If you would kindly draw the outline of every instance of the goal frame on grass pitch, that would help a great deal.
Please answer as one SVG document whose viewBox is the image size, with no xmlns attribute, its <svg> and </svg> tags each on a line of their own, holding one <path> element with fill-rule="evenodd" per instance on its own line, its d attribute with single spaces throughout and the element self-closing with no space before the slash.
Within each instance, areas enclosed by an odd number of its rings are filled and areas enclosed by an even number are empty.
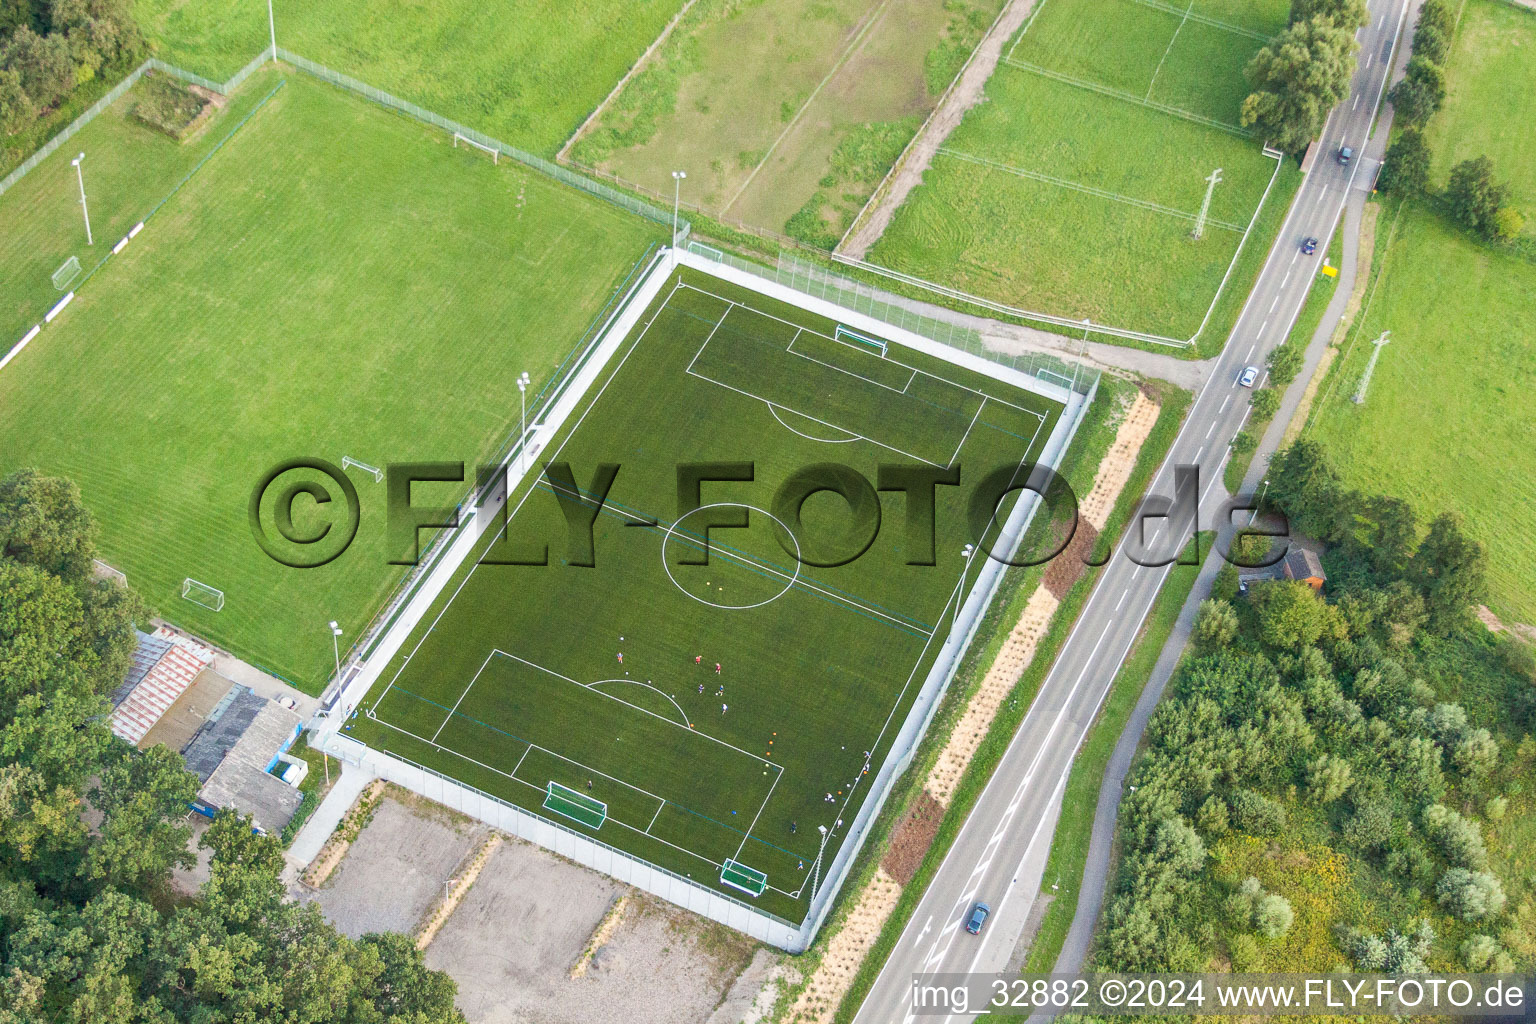
<svg viewBox="0 0 1536 1024">
<path fill-rule="evenodd" d="M 547 783 L 545 799 L 542 807 L 594 830 L 600 829 L 607 819 L 607 804 L 551 780 Z"/>
<path fill-rule="evenodd" d="M 888 354 L 888 342 L 870 336 L 839 323 L 835 328 L 834 340 L 861 349 L 872 350 L 879 353 L 880 358 L 886 358 Z"/>
<path fill-rule="evenodd" d="M 223 591 L 189 577 L 184 579 L 181 592 L 182 598 L 216 613 L 221 611 L 224 605 L 225 596 Z"/>
<path fill-rule="evenodd" d="M 457 148 L 458 143 L 462 141 L 468 145 L 479 149 L 491 155 L 493 159 L 493 165 L 499 165 L 499 149 L 478 142 L 456 131 L 453 134 L 453 148 Z"/>
</svg>

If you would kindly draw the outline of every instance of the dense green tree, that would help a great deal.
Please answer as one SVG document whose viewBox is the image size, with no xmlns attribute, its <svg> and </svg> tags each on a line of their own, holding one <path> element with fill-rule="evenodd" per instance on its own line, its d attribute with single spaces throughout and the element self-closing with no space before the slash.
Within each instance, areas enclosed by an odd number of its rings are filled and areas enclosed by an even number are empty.
<svg viewBox="0 0 1536 1024">
<path fill-rule="evenodd" d="M 31 469 L 23 469 L 0 481 L 0 554 L 16 561 L 37 566 L 71 584 L 84 582 L 91 574 L 97 528 L 83 503 L 77 486 L 68 479 L 44 476 Z"/>
<path fill-rule="evenodd" d="M 1293 381 L 1304 365 L 1304 352 L 1300 346 L 1284 343 L 1272 350 L 1267 358 L 1270 380 L 1275 387 L 1284 388 Z"/>
<path fill-rule="evenodd" d="M 35 115 L 35 109 L 30 98 L 22 86 L 20 73 L 0 66 L 0 136 L 13 134 L 31 122 Z"/>
<path fill-rule="evenodd" d="M 1274 38 L 1252 58 L 1244 71 L 1255 90 L 1243 102 L 1241 117 L 1244 127 L 1252 127 L 1274 145 L 1290 153 L 1300 153 L 1317 136 L 1330 109 L 1347 95 L 1349 81 L 1355 69 L 1358 45 L 1349 26 L 1339 24 L 1325 15 L 1294 23 Z"/>
<path fill-rule="evenodd" d="M 1425 24 L 1421 22 L 1414 34 L 1412 48 L 1414 56 L 1421 56 L 1442 66 L 1450 53 L 1450 36 L 1443 32 L 1435 24 Z"/>
<path fill-rule="evenodd" d="M 1492 160 L 1485 155 L 1458 163 L 1451 170 L 1445 196 L 1452 215 L 1465 226 L 1487 237 L 1494 237 L 1498 227 L 1496 219 L 1499 210 L 1504 207 L 1509 194 L 1507 186 L 1494 180 Z"/>
<path fill-rule="evenodd" d="M 186 808 L 197 795 L 197 777 L 187 771 L 180 755 L 159 744 L 140 754 L 122 745 L 115 745 L 90 793 L 90 803 L 104 817 L 81 868 L 87 878 L 146 896 L 154 896 L 174 866 L 190 867 L 195 859 L 188 848 L 191 831 L 185 820 Z"/>
<path fill-rule="evenodd" d="M 1405 75 L 1392 89 L 1389 95 L 1397 118 L 1406 126 L 1422 128 L 1439 109 L 1445 98 L 1446 88 L 1444 70 L 1436 63 L 1423 55 L 1415 55 L 1409 60 Z"/>
<path fill-rule="evenodd" d="M 1260 634 L 1265 643 L 1275 648 L 1298 649 L 1317 643 L 1324 635 L 1337 636 L 1343 623 L 1336 612 L 1316 595 L 1308 585 L 1299 581 L 1277 580 L 1254 583 L 1248 592 L 1259 617 Z"/>
<path fill-rule="evenodd" d="M 1335 25 L 1359 27 L 1367 23 L 1369 14 L 1364 0 L 1291 0 L 1289 22 L 1293 24 L 1306 21 L 1319 16 L 1329 17 Z"/>
<path fill-rule="evenodd" d="M 1424 0 L 1420 7 L 1419 17 L 1416 26 L 1416 32 L 1427 28 L 1432 28 L 1448 38 L 1453 37 L 1457 19 L 1457 5 L 1450 0 Z"/>
<path fill-rule="evenodd" d="M 17 73 L 22 88 L 35 110 L 50 109 L 75 86 L 75 80 L 69 45 L 62 37 L 54 34 L 40 35 L 24 25 L 15 31 L 0 47 L 0 67 Z"/>
<path fill-rule="evenodd" d="M 1264 421 L 1273 417 L 1279 408 L 1281 396 L 1279 391 L 1272 387 L 1264 387 L 1254 391 L 1251 397 L 1252 414 L 1255 420 Z"/>
<path fill-rule="evenodd" d="M 1440 804 L 1433 804 L 1425 809 L 1423 818 L 1426 835 L 1451 865 L 1474 870 L 1484 870 L 1488 864 L 1488 855 L 1481 832 L 1476 823 L 1465 818 L 1453 809 Z"/>
<path fill-rule="evenodd" d="M 1462 867 L 1454 867 L 1447 870 L 1436 885 L 1436 897 L 1442 909 L 1463 921 L 1468 922 L 1495 918 L 1501 914 L 1506 902 L 1506 897 L 1502 884 L 1496 876 L 1484 871 L 1472 871 Z"/>
<path fill-rule="evenodd" d="M 1459 515 L 1443 513 L 1434 519 L 1409 564 L 1409 574 L 1423 594 L 1428 628 L 1432 631 L 1444 635 L 1460 627 L 1468 621 L 1473 604 L 1482 601 L 1485 591 L 1486 555 L 1481 545 L 1464 532 Z"/>
<path fill-rule="evenodd" d="M 1209 651 L 1228 646 L 1237 635 L 1239 624 L 1236 612 L 1231 604 L 1223 600 L 1209 598 L 1201 601 L 1193 629 L 1193 641 L 1199 648 Z"/>
<path fill-rule="evenodd" d="M 1422 129 L 1415 126 L 1408 126 L 1398 132 L 1387 150 L 1378 179 L 1378 188 L 1393 194 L 1408 197 L 1423 195 L 1428 189 L 1431 164 L 1431 154 Z"/>
</svg>

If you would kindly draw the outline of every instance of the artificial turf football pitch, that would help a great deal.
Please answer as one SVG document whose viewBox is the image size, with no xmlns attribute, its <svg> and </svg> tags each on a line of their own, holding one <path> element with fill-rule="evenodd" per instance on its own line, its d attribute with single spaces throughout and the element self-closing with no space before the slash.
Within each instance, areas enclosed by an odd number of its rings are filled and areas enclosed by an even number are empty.
<svg viewBox="0 0 1536 1024">
<path fill-rule="evenodd" d="M 1017 480 L 1051 435 L 1062 406 L 1038 393 L 893 342 L 888 351 L 842 336 L 833 321 L 714 276 L 679 267 L 641 315 L 536 461 L 569 466 L 570 475 L 530 474 L 508 496 L 505 528 L 490 529 L 359 705 L 345 735 L 448 776 L 737 898 L 764 885 L 755 907 L 796 923 L 806 914 L 824 825 L 831 861 L 951 627 L 955 599 L 976 577 L 961 550 L 977 536 L 976 483 L 995 471 Z M 892 467 L 958 467 L 960 485 L 935 487 L 933 528 L 911 530 L 907 494 L 872 487 L 891 483 Z M 852 470 L 870 483 L 852 497 L 780 488 L 792 477 L 846 483 Z M 589 551 L 581 531 L 568 536 L 566 513 L 594 515 Z M 603 464 L 616 467 L 605 501 L 594 500 Z M 695 490 L 683 480 L 691 471 L 707 479 Z"/>
</svg>

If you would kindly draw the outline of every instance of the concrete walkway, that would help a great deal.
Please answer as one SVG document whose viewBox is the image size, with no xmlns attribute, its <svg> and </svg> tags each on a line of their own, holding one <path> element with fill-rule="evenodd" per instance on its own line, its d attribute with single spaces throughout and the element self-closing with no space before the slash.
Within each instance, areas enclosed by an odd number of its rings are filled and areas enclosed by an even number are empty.
<svg viewBox="0 0 1536 1024">
<path fill-rule="evenodd" d="M 299 869 L 307 867 L 319 853 L 363 790 L 375 777 L 369 772 L 344 762 L 338 762 L 341 767 L 341 775 L 325 798 L 302 829 L 285 855 L 288 862 Z"/>
</svg>

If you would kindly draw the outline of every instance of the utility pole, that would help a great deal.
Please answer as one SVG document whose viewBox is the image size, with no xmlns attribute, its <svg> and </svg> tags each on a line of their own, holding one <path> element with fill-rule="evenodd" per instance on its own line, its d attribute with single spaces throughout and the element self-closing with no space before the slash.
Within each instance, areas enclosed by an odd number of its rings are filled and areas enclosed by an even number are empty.
<svg viewBox="0 0 1536 1024">
<path fill-rule="evenodd" d="M 1202 238 L 1207 217 L 1215 186 L 1221 182 L 1222 168 L 1216 168 L 1209 177 L 1205 179 L 1208 185 L 1192 234 L 1194 240 Z"/>
<path fill-rule="evenodd" d="M 1385 331 L 1373 342 L 1374 348 L 1357 390 L 1352 400 L 1356 404 L 1363 404 L 1373 373 L 1378 361 L 1382 347 L 1389 343 L 1390 331 Z"/>
<path fill-rule="evenodd" d="M 273 61 L 277 60 L 277 46 L 275 34 L 275 18 L 273 12 L 273 0 L 268 1 L 270 44 L 272 57 Z"/>
<path fill-rule="evenodd" d="M 87 236 L 88 245 L 93 245 L 93 242 L 86 196 L 83 184 L 83 176 L 82 163 L 85 155 L 82 151 L 71 163 L 77 171 L 77 180 Z"/>
</svg>

